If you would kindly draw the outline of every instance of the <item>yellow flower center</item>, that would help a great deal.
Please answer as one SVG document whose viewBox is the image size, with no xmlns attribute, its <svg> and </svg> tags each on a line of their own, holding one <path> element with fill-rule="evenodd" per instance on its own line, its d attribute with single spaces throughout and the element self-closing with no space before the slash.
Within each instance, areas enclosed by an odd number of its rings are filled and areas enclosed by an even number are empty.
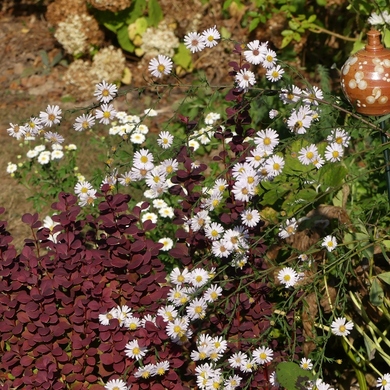
<svg viewBox="0 0 390 390">
<path fill-rule="evenodd" d="M 273 169 L 277 171 L 280 170 L 280 164 L 278 163 L 274 163 L 273 165 Z"/>
<path fill-rule="evenodd" d="M 339 156 L 339 152 L 338 151 L 334 151 L 333 150 L 332 155 L 334 158 L 338 158 Z"/>
<path fill-rule="evenodd" d="M 163 64 L 159 64 L 161 65 L 158 65 L 157 70 L 161 73 L 163 73 L 165 70 L 165 66 Z"/>
<path fill-rule="evenodd" d="M 271 139 L 268 137 L 267 136 L 264 140 L 264 145 L 270 145 L 271 143 Z"/>
<path fill-rule="evenodd" d="M 141 162 L 145 164 L 146 163 L 148 162 L 148 157 L 146 156 L 142 156 L 140 159 Z"/>
<path fill-rule="evenodd" d="M 312 159 L 314 157 L 314 153 L 310 151 L 308 152 L 307 152 L 306 156 L 308 159 Z"/>
<path fill-rule="evenodd" d="M 283 277 L 284 281 L 288 281 L 287 282 L 291 280 L 291 276 L 287 274 L 288 275 L 286 275 Z M 261 356 L 264 354 L 259 355 Z"/>
</svg>

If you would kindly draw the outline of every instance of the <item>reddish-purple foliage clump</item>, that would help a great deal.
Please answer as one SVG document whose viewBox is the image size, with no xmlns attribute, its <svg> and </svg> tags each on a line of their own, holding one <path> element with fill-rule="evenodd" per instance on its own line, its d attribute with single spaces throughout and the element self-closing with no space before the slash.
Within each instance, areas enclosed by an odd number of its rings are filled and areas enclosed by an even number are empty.
<svg viewBox="0 0 390 390">
<path fill-rule="evenodd" d="M 106 381 L 114 374 L 120 376 L 132 369 L 133 362 L 124 355 L 125 344 L 130 340 L 130 332 L 118 326 L 117 320 L 104 327 L 99 322 L 99 314 L 107 312 L 119 304 L 128 304 L 135 313 L 155 314 L 162 300 L 166 296 L 167 288 L 160 285 L 165 282 L 164 266 L 157 257 L 161 245 L 145 237 L 145 230 L 152 228 L 150 221 L 142 225 L 139 221 L 140 207 L 135 207 L 131 214 L 127 211 L 129 195 L 106 195 L 104 200 L 99 206 L 100 214 L 96 219 L 90 215 L 81 220 L 77 219 L 81 210 L 75 196 L 61 193 L 58 202 L 53 205 L 58 214 L 52 218 L 60 224 L 54 228 L 54 232 L 60 232 L 55 243 L 49 239 L 49 230 L 42 227 L 37 215 L 24 214 L 23 221 L 30 226 L 35 237 L 27 240 L 21 253 L 17 254 L 4 222 L 0 222 L 0 314 L 2 318 L 0 333 L 1 366 L 5 376 L 4 383 L 5 388 L 41 389 L 65 389 L 102 388 L 101 380 Z M 155 342 L 164 336 L 149 324 L 141 333 L 147 342 Z"/>
</svg>

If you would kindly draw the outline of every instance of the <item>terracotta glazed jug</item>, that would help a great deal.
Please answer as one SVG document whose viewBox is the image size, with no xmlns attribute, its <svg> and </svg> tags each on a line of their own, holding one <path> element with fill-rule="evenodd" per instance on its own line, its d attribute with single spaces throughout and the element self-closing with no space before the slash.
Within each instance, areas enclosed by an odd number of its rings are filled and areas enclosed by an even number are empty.
<svg viewBox="0 0 390 390">
<path fill-rule="evenodd" d="M 341 86 L 345 95 L 353 107 L 361 114 L 378 116 L 390 113 L 390 50 L 383 47 L 380 40 L 381 34 L 378 30 L 372 29 L 367 33 L 368 37 L 368 42 L 364 49 L 357 52 L 350 57 L 348 59 L 341 69 Z"/>
</svg>

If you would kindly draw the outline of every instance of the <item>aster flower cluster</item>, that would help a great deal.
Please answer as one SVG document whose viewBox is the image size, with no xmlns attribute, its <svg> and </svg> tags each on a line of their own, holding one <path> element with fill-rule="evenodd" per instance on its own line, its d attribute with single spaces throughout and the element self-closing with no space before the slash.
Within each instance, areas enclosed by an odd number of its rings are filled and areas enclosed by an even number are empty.
<svg viewBox="0 0 390 390">
<path fill-rule="evenodd" d="M 249 64 L 256 65 L 260 65 L 266 69 L 266 79 L 272 82 L 276 82 L 281 79 L 284 72 L 283 68 L 279 65 L 276 65 L 277 61 L 276 52 L 269 48 L 268 47 L 268 42 L 260 42 L 259 40 L 255 40 L 248 43 L 246 49 L 243 53 L 246 60 Z M 236 70 L 235 80 L 238 87 L 243 90 L 246 91 L 256 83 L 255 74 L 251 71 L 250 71 L 248 66 L 244 65 L 241 69 Z"/>
<path fill-rule="evenodd" d="M 196 32 L 191 32 L 184 37 L 184 44 L 192 53 L 199 52 L 206 48 L 206 47 L 211 48 L 217 45 L 220 38 L 220 34 L 216 28 L 216 26 L 205 30 L 201 34 Z M 171 73 L 173 65 L 172 59 L 164 54 L 159 54 L 157 57 L 150 60 L 148 69 L 150 73 L 154 76 L 160 78 Z"/>
</svg>

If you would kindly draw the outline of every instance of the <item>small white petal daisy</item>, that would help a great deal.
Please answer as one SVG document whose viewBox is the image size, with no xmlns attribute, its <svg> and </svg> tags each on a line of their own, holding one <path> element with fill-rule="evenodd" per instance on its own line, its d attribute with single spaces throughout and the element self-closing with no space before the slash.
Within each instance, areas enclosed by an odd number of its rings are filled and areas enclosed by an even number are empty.
<svg viewBox="0 0 390 390">
<path fill-rule="evenodd" d="M 256 226 L 260 220 L 260 216 L 259 212 L 255 209 L 247 209 L 249 210 L 245 210 L 241 215 L 242 222 L 245 226 L 252 227 Z"/>
<path fill-rule="evenodd" d="M 141 347 L 136 339 L 132 341 L 128 342 L 125 346 L 125 353 L 127 357 L 137 359 L 135 360 L 140 360 L 145 355 L 147 351 L 147 347 Z"/>
<path fill-rule="evenodd" d="M 344 152 L 344 150 L 342 146 L 337 143 L 334 142 L 327 146 L 325 152 L 325 158 L 327 161 L 334 162 L 340 161 L 343 156 Z"/>
<path fill-rule="evenodd" d="M 213 47 L 217 45 L 220 38 L 220 34 L 216 28 L 216 26 L 213 27 L 208 29 L 204 31 L 203 31 L 202 35 L 204 39 L 205 46 L 208 47 Z"/>
<path fill-rule="evenodd" d="M 204 49 L 206 45 L 204 36 L 196 32 L 191 32 L 185 36 L 184 39 L 184 43 L 187 48 L 193 53 L 200 51 Z"/>
<path fill-rule="evenodd" d="M 99 110 L 98 108 L 95 112 L 95 116 L 98 120 L 99 118 L 99 123 L 108 124 L 110 123 L 110 121 L 114 120 L 116 116 L 116 111 L 113 106 L 112 104 L 102 104 Z"/>
<path fill-rule="evenodd" d="M 263 346 L 254 350 L 252 354 L 254 361 L 259 364 L 263 364 L 271 362 L 273 359 L 273 350 L 267 347 Z"/>
<path fill-rule="evenodd" d="M 118 89 L 116 85 L 114 84 L 110 84 L 103 80 L 102 82 L 97 84 L 95 90 L 94 95 L 99 102 L 107 103 L 111 101 L 117 95 Z"/>
<path fill-rule="evenodd" d="M 173 64 L 171 59 L 168 57 L 164 55 L 159 54 L 157 57 L 150 60 L 148 69 L 151 73 L 154 76 L 160 78 L 164 75 L 167 75 L 171 73 L 172 68 Z"/>
<path fill-rule="evenodd" d="M 108 381 L 105 386 L 104 385 L 105 390 L 128 390 L 128 388 L 127 383 L 120 379 L 114 379 L 109 381 Z"/>
<path fill-rule="evenodd" d="M 313 366 L 311 359 L 303 358 L 302 358 L 300 362 L 300 367 L 305 370 L 312 370 Z"/>
<path fill-rule="evenodd" d="M 295 285 L 299 278 L 297 272 L 290 267 L 286 267 L 281 270 L 278 273 L 277 277 L 281 284 L 285 285 L 286 289 Z"/>
<path fill-rule="evenodd" d="M 60 123 L 62 111 L 59 107 L 58 105 L 48 105 L 46 111 L 41 111 L 39 116 L 40 118 L 40 123 L 44 126 L 52 127 L 55 123 L 56 124 Z"/>
<path fill-rule="evenodd" d="M 250 41 L 247 45 L 248 49 L 244 51 L 244 55 L 247 62 L 251 64 L 257 65 L 263 62 L 266 54 L 267 52 L 267 42 L 261 44 L 259 40 L 255 40 L 251 42 Z"/>
<path fill-rule="evenodd" d="M 162 131 L 161 133 L 160 131 L 159 137 L 157 140 L 158 145 L 164 149 L 167 149 L 171 147 L 173 142 L 174 136 L 172 135 L 167 131 Z"/>
<path fill-rule="evenodd" d="M 256 79 L 254 73 L 246 69 L 240 69 L 240 70 L 235 76 L 235 80 L 240 88 L 246 90 L 251 86 L 252 86 L 256 83 Z"/>
<path fill-rule="evenodd" d="M 283 74 L 284 74 L 284 71 L 279 64 L 277 66 L 267 70 L 266 75 L 266 77 L 269 81 L 274 82 L 275 82 L 281 79 Z"/>
<path fill-rule="evenodd" d="M 346 318 L 342 317 L 340 317 L 335 320 L 334 320 L 331 325 L 331 330 L 334 335 L 341 336 L 347 336 L 353 328 L 354 326 L 353 322 L 349 321 L 347 322 Z"/>
<path fill-rule="evenodd" d="M 170 238 L 166 237 L 158 240 L 159 243 L 163 244 L 163 247 L 159 249 L 162 251 L 169 251 L 173 246 L 173 240 Z"/>
<path fill-rule="evenodd" d="M 377 382 L 376 387 L 381 388 L 378 390 L 390 390 L 390 373 L 387 373 L 377 379 Z"/>
<path fill-rule="evenodd" d="M 329 252 L 333 251 L 337 246 L 337 243 L 336 238 L 331 235 L 327 235 L 323 240 L 321 246 L 325 247 Z"/>
</svg>

